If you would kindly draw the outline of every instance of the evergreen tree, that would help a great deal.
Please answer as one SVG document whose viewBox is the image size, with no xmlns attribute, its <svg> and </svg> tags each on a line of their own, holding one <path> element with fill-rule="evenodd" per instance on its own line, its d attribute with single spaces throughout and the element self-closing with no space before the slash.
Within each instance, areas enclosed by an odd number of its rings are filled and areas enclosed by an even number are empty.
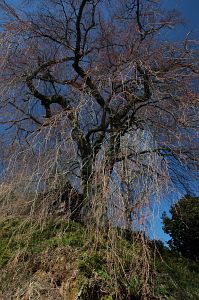
<svg viewBox="0 0 199 300">
<path fill-rule="evenodd" d="M 170 208 L 171 218 L 168 217 L 164 211 L 163 216 L 163 222 L 164 226 L 163 228 L 165 232 L 171 236 L 171 238 L 168 242 L 171 249 L 180 252 L 184 256 L 194 259 L 197 259 L 199 256 L 199 250 L 198 252 L 199 246 L 199 197 L 192 197 L 188 195 L 184 197 Z"/>
</svg>

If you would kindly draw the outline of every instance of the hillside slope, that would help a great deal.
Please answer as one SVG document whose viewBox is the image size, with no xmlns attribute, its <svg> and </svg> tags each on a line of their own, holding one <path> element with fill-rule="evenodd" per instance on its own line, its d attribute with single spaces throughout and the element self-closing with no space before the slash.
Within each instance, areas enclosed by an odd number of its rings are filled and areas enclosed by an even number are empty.
<svg viewBox="0 0 199 300">
<path fill-rule="evenodd" d="M 56 219 L 47 221 L 42 224 L 32 220 L 7 220 L 0 224 L 0 292 L 0 299 L 5 300 L 14 299 L 29 300 L 46 300 L 78 300 L 151 299 L 199 299 L 199 267 L 197 263 L 181 257 L 175 256 L 163 247 L 153 242 L 148 242 L 148 251 L 144 254 L 150 253 L 149 263 L 150 269 L 145 265 L 146 261 L 141 256 L 142 250 L 141 239 L 128 232 L 122 236 L 117 228 L 103 235 L 99 232 L 86 230 L 81 224 Z M 141 276 L 148 271 L 148 281 Z"/>
</svg>

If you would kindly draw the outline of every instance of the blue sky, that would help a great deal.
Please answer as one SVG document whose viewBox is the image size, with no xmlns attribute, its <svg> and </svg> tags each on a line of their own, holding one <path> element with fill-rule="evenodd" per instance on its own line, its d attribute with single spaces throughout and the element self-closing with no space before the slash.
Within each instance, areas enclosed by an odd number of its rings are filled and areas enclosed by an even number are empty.
<svg viewBox="0 0 199 300">
<path fill-rule="evenodd" d="M 160 4 L 161 2 L 166 8 L 171 9 L 176 9 L 180 11 L 185 19 L 187 20 L 188 24 L 183 28 L 181 28 L 181 34 L 186 33 L 186 31 L 190 31 L 191 30 L 195 31 L 199 36 L 199 0 L 160 0 Z M 16 5 L 21 1 L 20 0 L 8 0 L 8 3 Z"/>
<path fill-rule="evenodd" d="M 185 37 L 189 32 L 191 33 L 191 37 L 194 37 L 199 38 L 199 1 L 197 0 L 161 0 L 162 5 L 166 8 L 171 9 L 175 9 L 181 13 L 182 17 L 185 22 L 185 24 L 177 28 L 178 29 L 175 28 L 171 34 L 174 39 L 181 39 Z"/>
<path fill-rule="evenodd" d="M 182 15 L 183 20 L 184 18 L 185 24 L 179 27 L 168 33 L 173 39 L 183 39 L 190 32 L 192 37 L 199 39 L 199 0 L 163 0 L 159 2 L 161 2 L 165 8 L 178 10 Z M 156 204 L 154 211 L 154 218 L 151 223 L 151 230 L 150 234 L 152 237 L 160 239 L 164 241 L 168 240 L 169 236 L 164 233 L 162 229 L 161 218 L 162 210 L 168 212 L 170 205 L 179 199 L 183 193 L 183 191 L 177 193 L 177 192 L 173 191 L 165 196 L 165 202 L 164 200 L 158 208 Z M 194 182 L 192 186 L 196 195 L 199 196 L 199 186 L 198 182 Z"/>
<path fill-rule="evenodd" d="M 162 2 L 164 6 L 170 9 L 176 9 L 182 13 L 183 19 L 184 17 L 187 22 L 187 24 L 184 28 L 184 32 L 186 32 L 186 30 L 192 30 L 196 32 L 198 32 L 199 28 L 199 1 L 197 0 L 163 0 L 160 2 Z M 183 33 L 183 29 L 180 30 L 182 30 L 181 32 Z"/>
<path fill-rule="evenodd" d="M 199 39 L 199 0 L 161 0 L 160 3 L 162 3 L 165 8 L 170 9 L 175 9 L 181 12 L 182 16 L 186 23 L 186 24 L 172 31 L 170 30 L 164 38 L 170 37 L 173 39 L 183 39 L 187 34 L 187 33 L 191 32 L 191 36 Z M 168 212 L 170 205 L 178 199 L 179 199 L 182 194 L 174 192 L 170 192 L 169 194 L 165 196 L 165 201 L 158 207 L 154 208 L 154 217 L 152 221 L 152 227 L 150 231 L 150 236 L 156 238 L 164 240 L 162 241 L 168 240 L 168 236 L 162 231 L 161 218 L 162 211 L 165 210 Z M 9 0 L 8 2 L 16 6 L 21 1 L 17 0 Z M 199 195 L 199 189 L 197 181 L 195 187 L 196 194 Z"/>
</svg>

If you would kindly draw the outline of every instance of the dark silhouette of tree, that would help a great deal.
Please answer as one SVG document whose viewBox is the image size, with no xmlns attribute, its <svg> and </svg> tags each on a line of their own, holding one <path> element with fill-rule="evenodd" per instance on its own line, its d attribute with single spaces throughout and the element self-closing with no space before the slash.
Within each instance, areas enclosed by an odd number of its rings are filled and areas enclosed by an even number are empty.
<svg viewBox="0 0 199 300">
<path fill-rule="evenodd" d="M 101 215 L 114 214 L 110 209 L 110 203 L 130 221 L 132 212 L 136 210 L 137 203 L 144 201 L 148 203 L 151 194 L 169 181 L 169 170 L 176 174 L 181 165 L 197 168 L 198 160 L 198 140 L 195 133 L 198 126 L 198 97 L 196 85 L 198 78 L 198 56 L 195 41 L 188 37 L 182 42 L 170 42 L 162 39 L 164 33 L 180 23 L 179 15 L 174 11 L 164 12 L 157 1 L 137 0 L 132 1 L 72 0 L 46 0 L 37 2 L 28 1 L 23 10 L 16 10 L 4 1 L 0 1 L 0 6 L 4 14 L 0 35 L 1 45 L 0 53 L 1 59 L 1 71 L 0 92 L 1 124 L 10 128 L 14 139 L 15 146 L 21 159 L 17 169 L 26 168 L 25 175 L 20 177 L 35 183 L 41 189 L 46 187 L 52 189 L 58 182 L 67 187 L 81 194 L 78 212 L 90 212 L 92 208 L 99 209 Z M 110 200 L 110 195 L 115 193 L 123 199 L 120 203 Z M 27 155 L 26 159 L 21 157 Z"/>
<path fill-rule="evenodd" d="M 164 212 L 163 217 L 164 231 L 171 236 L 171 241 L 170 239 L 168 243 L 171 249 L 180 253 L 184 256 L 193 259 L 197 259 L 199 256 L 199 217 L 198 219 L 199 213 L 199 197 L 185 196 L 178 202 L 172 206 L 170 210 L 171 215 L 170 219 Z"/>
</svg>

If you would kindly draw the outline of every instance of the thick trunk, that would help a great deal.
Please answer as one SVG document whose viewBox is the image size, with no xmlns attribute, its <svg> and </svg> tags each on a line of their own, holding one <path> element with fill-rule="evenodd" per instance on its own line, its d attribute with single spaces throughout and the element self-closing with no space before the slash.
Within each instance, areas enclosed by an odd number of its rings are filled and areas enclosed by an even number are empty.
<svg viewBox="0 0 199 300">
<path fill-rule="evenodd" d="M 110 138 L 110 142 L 109 147 L 107 150 L 106 155 L 106 161 L 105 170 L 108 177 L 111 178 L 111 177 L 115 163 L 119 153 L 120 149 L 120 135 L 118 134 L 112 134 Z"/>
<path fill-rule="evenodd" d="M 92 158 L 89 154 L 89 156 L 84 157 L 82 163 L 81 176 L 81 180 L 83 195 L 85 202 L 85 203 L 90 201 L 91 193 L 92 182 L 93 176 L 93 165 L 94 163 Z"/>
<path fill-rule="evenodd" d="M 77 221 L 81 221 L 86 222 L 96 217 L 99 219 L 97 222 L 101 219 L 107 219 L 107 195 L 103 192 L 108 190 L 109 183 L 115 162 L 117 156 L 120 148 L 120 137 L 117 135 L 113 135 L 110 140 L 110 144 L 106 154 L 105 170 L 102 170 L 103 174 L 101 175 L 106 177 L 105 179 L 99 176 L 96 180 L 95 176 L 95 172 L 94 168 L 95 164 L 95 160 L 94 156 L 87 145 L 81 144 L 80 150 L 82 157 L 82 167 L 80 172 L 82 192 L 80 193 L 76 191 L 70 183 L 66 183 L 60 194 L 59 199 L 56 200 L 53 205 L 57 207 L 59 202 L 61 209 L 65 214 L 69 215 L 70 219 Z"/>
<path fill-rule="evenodd" d="M 94 167 L 93 169 L 94 163 L 94 159 L 93 159 L 90 154 L 89 156 L 83 158 L 82 162 L 81 177 L 81 182 L 83 202 L 82 209 L 82 221 L 84 222 L 88 222 L 92 214 L 91 209 L 92 211 L 92 203 L 93 199 L 95 196 L 96 190 L 93 182 L 94 174 Z"/>
<path fill-rule="evenodd" d="M 59 190 L 53 192 L 54 196 L 54 200 L 52 204 L 49 209 L 49 213 L 51 214 L 62 215 L 66 215 L 72 220 L 77 221 L 81 221 L 81 212 L 83 204 L 83 195 L 75 190 L 69 182 L 67 182 L 64 187 L 63 187 Z"/>
<path fill-rule="evenodd" d="M 75 221 L 80 222 L 82 218 L 81 213 L 83 205 L 83 195 L 75 190 L 69 183 L 67 183 L 63 190 L 63 192 L 61 195 L 61 203 L 63 204 L 63 208 L 65 212 L 69 217 L 70 219 Z"/>
</svg>

